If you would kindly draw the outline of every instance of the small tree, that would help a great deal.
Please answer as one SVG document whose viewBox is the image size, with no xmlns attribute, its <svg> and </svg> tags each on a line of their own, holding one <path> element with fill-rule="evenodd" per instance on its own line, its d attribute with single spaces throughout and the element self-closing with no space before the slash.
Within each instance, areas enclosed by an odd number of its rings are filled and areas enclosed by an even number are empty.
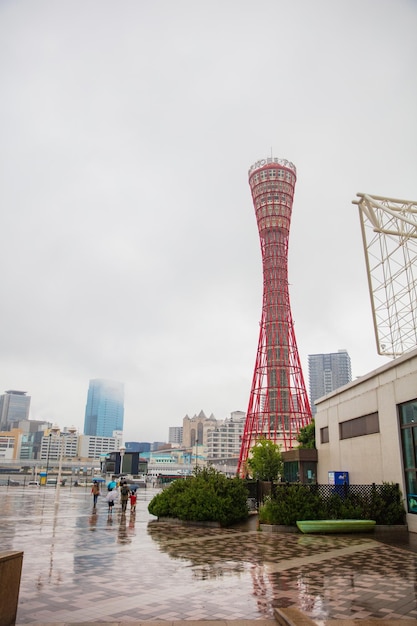
<svg viewBox="0 0 417 626">
<path fill-rule="evenodd" d="M 296 439 L 300 443 L 299 448 L 306 449 L 316 449 L 315 434 L 315 424 L 314 419 L 306 426 L 301 428 L 298 435 Z"/>
<path fill-rule="evenodd" d="M 248 466 L 254 479 L 265 481 L 274 481 L 282 474 L 283 466 L 283 461 L 279 445 L 267 439 L 262 437 L 257 442 L 251 451 L 252 455 L 250 459 L 248 459 Z"/>
</svg>

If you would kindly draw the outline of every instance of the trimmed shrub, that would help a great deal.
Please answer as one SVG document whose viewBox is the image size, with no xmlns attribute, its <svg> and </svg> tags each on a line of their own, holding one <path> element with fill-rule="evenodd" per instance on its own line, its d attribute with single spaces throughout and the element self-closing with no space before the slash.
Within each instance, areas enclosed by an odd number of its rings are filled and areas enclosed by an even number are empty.
<svg viewBox="0 0 417 626">
<path fill-rule="evenodd" d="M 370 517 L 376 520 L 377 524 L 393 525 L 398 524 L 400 525 L 405 523 L 405 517 L 406 513 L 403 502 L 401 492 L 398 485 L 393 483 L 383 483 L 380 492 L 374 492 L 372 498 L 370 509 Z"/>
<path fill-rule="evenodd" d="M 259 521 L 263 523 L 281 525 L 295 525 L 297 520 L 341 519 L 373 519 L 378 524 L 385 525 L 404 524 L 405 518 L 405 511 L 401 492 L 398 484 L 390 483 L 384 483 L 380 485 L 357 486 L 347 487 L 336 491 L 334 486 L 330 492 L 329 485 L 279 485 L 272 497 L 266 498 L 259 511 Z"/>
<path fill-rule="evenodd" d="M 310 490 L 306 490 L 303 485 L 289 485 L 279 489 L 277 494 L 272 498 L 268 498 L 260 508 L 259 513 L 259 521 L 262 523 L 282 525 L 290 526 L 295 525 L 297 520 L 320 519 L 325 519 L 325 509 L 319 494 L 315 493 Z"/>
<path fill-rule="evenodd" d="M 248 493 L 244 481 L 239 478 L 228 478 L 213 468 L 196 468 L 192 477 L 176 480 L 152 499 L 148 506 L 149 513 L 158 517 L 169 517 L 187 521 L 203 522 L 207 521 L 218 522 L 222 526 L 227 526 L 247 518 L 249 514 L 247 504 Z"/>
</svg>

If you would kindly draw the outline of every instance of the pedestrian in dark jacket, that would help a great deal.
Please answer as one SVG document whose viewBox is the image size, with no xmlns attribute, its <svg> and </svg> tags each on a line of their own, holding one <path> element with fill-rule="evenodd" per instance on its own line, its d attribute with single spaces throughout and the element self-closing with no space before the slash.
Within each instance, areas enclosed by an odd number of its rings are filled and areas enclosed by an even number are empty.
<svg viewBox="0 0 417 626">
<path fill-rule="evenodd" d="M 127 504 L 129 497 L 130 492 L 129 488 L 127 484 L 123 484 L 121 487 L 120 491 L 121 499 L 122 513 L 126 512 Z"/>
</svg>

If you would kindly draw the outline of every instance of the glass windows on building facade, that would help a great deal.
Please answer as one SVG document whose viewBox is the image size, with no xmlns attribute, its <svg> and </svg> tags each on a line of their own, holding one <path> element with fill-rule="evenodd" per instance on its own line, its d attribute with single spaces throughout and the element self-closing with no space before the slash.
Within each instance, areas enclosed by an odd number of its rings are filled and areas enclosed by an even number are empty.
<svg viewBox="0 0 417 626">
<path fill-rule="evenodd" d="M 343 386 L 352 381 L 351 368 L 351 360 L 346 350 L 341 349 L 337 353 L 317 354 L 308 355 L 310 399 L 313 415 L 316 413 L 315 400 Z"/>
<path fill-rule="evenodd" d="M 112 437 L 114 431 L 122 431 L 124 419 L 124 387 L 123 383 L 102 379 L 91 379 L 89 385 L 85 415 L 84 434 L 87 435 L 105 437 Z"/>
<path fill-rule="evenodd" d="M 341 440 L 367 435 L 380 432 L 379 425 L 379 417 L 377 412 L 339 423 L 339 435 Z"/>
<path fill-rule="evenodd" d="M 403 462 L 405 482 L 407 493 L 406 495 L 407 501 L 408 512 L 417 514 L 417 400 L 398 405 L 401 434 Z"/>
</svg>

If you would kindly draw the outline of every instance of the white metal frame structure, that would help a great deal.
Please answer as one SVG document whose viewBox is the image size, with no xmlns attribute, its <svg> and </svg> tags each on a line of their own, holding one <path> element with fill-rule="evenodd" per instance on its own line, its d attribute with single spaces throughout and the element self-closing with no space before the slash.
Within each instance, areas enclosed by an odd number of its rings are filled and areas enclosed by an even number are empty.
<svg viewBox="0 0 417 626">
<path fill-rule="evenodd" d="M 358 204 L 374 326 L 378 354 L 393 357 L 400 355 L 417 345 L 417 202 L 389 198 L 366 194 L 358 193 L 358 200 L 353 200 L 353 204 Z"/>
</svg>

